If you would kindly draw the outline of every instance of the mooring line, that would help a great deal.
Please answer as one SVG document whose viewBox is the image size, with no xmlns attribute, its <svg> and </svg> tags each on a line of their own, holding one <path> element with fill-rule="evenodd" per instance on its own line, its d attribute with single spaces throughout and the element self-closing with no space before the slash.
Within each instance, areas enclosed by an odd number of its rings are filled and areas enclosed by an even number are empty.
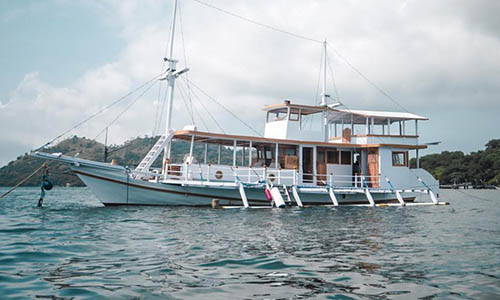
<svg viewBox="0 0 500 300">
<path fill-rule="evenodd" d="M 43 163 L 42 165 L 27 177 L 21 181 L 9 190 L 0 196 L 0 199 L 4 198 L 6 196 L 28 180 L 35 175 L 43 168 L 48 165 L 47 163 Z"/>
</svg>

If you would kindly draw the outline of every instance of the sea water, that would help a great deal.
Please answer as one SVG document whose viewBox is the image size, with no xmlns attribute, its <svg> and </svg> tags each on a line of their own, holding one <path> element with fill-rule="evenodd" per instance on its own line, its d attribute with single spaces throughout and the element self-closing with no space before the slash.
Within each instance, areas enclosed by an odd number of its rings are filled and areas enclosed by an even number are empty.
<svg viewBox="0 0 500 300">
<path fill-rule="evenodd" d="M 0 201 L 0 298 L 98 299 L 102 298 L 147 299 L 415 299 L 443 298 L 448 299 L 500 299 L 500 191 L 442 190 L 440 201 L 450 201 L 450 206 L 394 207 L 330 207 L 271 209 L 222 209 L 175 207 L 103 207 L 87 188 L 55 188 L 47 193 L 43 208 L 36 208 L 39 190 L 35 188 L 20 188 Z M 0 194 L 8 189 L 0 188 Z"/>
</svg>

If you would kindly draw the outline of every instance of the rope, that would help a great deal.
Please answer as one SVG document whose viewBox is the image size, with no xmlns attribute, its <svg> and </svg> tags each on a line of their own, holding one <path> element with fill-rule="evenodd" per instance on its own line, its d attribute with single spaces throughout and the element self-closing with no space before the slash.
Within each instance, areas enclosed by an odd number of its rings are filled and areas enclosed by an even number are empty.
<svg viewBox="0 0 500 300">
<path fill-rule="evenodd" d="M 206 2 L 199 0 L 192 0 L 198 3 L 216 10 L 223 13 L 242 20 L 265 28 L 274 31 L 285 34 L 290 36 L 308 41 L 322 44 L 324 42 L 302 35 L 298 34 L 275 27 L 259 22 L 237 14 L 226 10 L 215 6 Z"/>
<path fill-rule="evenodd" d="M 208 98 L 221 107 L 248 128 L 259 136 L 263 136 L 260 133 L 255 130 L 255 129 L 245 122 L 234 113 L 219 102 L 214 98 L 209 95 L 198 86 L 190 80 L 186 78 L 182 78 L 187 81 L 188 81 L 196 88 Z M 196 1 L 198 0 L 193 0 Z"/>
<path fill-rule="evenodd" d="M 4 198 L 6 196 L 28 180 L 39 172 L 40 170 L 48 165 L 47 163 L 43 163 L 42 165 L 33 172 L 27 177 L 22 180 L 17 184 L 9 190 L 0 196 L 0 199 Z"/>
<path fill-rule="evenodd" d="M 157 75 L 142 85 L 123 96 L 114 101 L 110 104 L 106 106 L 90 116 L 86 118 L 69 129 L 69 130 L 65 131 L 43 145 L 33 150 L 37 151 L 48 146 L 58 139 L 87 122 L 106 110 L 111 107 L 117 104 L 123 100 L 136 92 L 159 77 L 159 75 Z"/>
<path fill-rule="evenodd" d="M 182 99 L 190 118 L 191 118 L 192 124 L 196 126 L 194 118 L 194 115 L 192 110 L 190 110 L 190 108 L 186 100 L 185 99 L 184 93 L 181 85 L 179 84 L 177 85 L 179 89 L 179 94 L 181 95 L 181 99 Z"/>
<path fill-rule="evenodd" d="M 463 191 L 461 191 L 457 189 L 452 189 L 455 191 L 466 195 L 473 198 L 486 201 L 494 201 L 491 199 L 489 199 L 476 196 L 470 194 Z"/>
<path fill-rule="evenodd" d="M 94 139 L 94 140 L 99 136 L 105 131 L 107 127 L 109 127 L 113 124 L 127 111 L 148 91 L 153 87 L 156 82 L 154 82 L 148 87 L 135 99 L 123 110 L 102 130 L 98 133 Z"/>
<path fill-rule="evenodd" d="M 359 75 L 383 95 L 397 105 L 403 110 L 408 113 L 409 113 L 409 111 L 397 101 L 393 98 L 381 88 L 372 81 L 366 76 L 358 69 L 352 64 L 339 52 L 329 44 L 327 45 L 350 67 Z"/>
<path fill-rule="evenodd" d="M 185 69 L 188 65 L 187 58 L 185 44 L 183 29 L 183 25 L 181 9 L 182 1 L 181 1 L 178 6 L 179 14 L 179 20 L 181 35 L 183 53 Z M 194 124 L 193 103 L 191 97 L 191 89 L 189 85 L 189 83 L 187 83 L 187 98 L 189 101 L 191 108 L 190 106 L 191 117 L 193 120 L 193 124 L 196 125 Z M 185 78 L 189 78 L 189 72 L 185 74 Z"/>
<path fill-rule="evenodd" d="M 209 111 L 201 99 L 194 93 L 193 93 L 195 97 L 207 113 L 212 120 L 213 120 L 216 125 L 221 131 L 221 132 L 225 134 L 225 132 L 223 128 L 221 126 Z M 187 80 L 186 83 L 187 85 Z"/>
</svg>

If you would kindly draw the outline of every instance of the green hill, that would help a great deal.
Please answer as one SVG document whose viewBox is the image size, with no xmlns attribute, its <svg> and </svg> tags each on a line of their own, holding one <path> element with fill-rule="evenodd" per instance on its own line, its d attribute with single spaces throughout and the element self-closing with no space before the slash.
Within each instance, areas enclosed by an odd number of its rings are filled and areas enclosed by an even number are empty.
<svg viewBox="0 0 500 300">
<path fill-rule="evenodd" d="M 460 151 L 449 152 L 445 151 L 439 154 L 432 154 L 424 156 L 420 159 L 420 166 L 430 172 L 433 176 L 439 180 L 441 185 L 457 184 L 469 182 L 476 186 L 495 185 L 500 187 L 500 139 L 492 139 L 485 145 L 486 149 L 466 154 Z M 410 164 L 413 168 L 415 165 L 415 161 L 413 158 Z"/>
<path fill-rule="evenodd" d="M 155 143 L 158 137 L 139 137 L 134 139 L 127 141 L 122 145 L 115 145 L 108 148 L 108 162 L 114 159 L 121 165 L 135 167 Z M 60 152 L 68 156 L 73 156 L 77 154 L 81 158 L 99 161 L 103 161 L 104 155 L 104 145 L 89 139 L 74 137 L 64 140 L 52 147 L 43 150 L 43 152 L 52 153 Z M 45 162 L 26 153 L 0 169 L 0 186 L 13 186 L 25 178 Z M 65 164 L 54 162 L 50 162 L 49 168 L 53 184 L 59 186 L 71 185 L 74 186 L 84 186 L 83 182 L 75 175 L 71 171 Z M 189 152 L 189 143 L 182 141 L 174 141 L 172 145 L 172 162 L 177 163 L 181 162 L 184 154 Z M 232 162 L 232 151 L 223 147 L 221 158 L 223 163 L 228 163 Z M 194 156 L 201 161 L 203 157 L 204 146 L 200 144 L 196 144 L 194 148 Z M 24 186 L 38 186 L 40 183 L 40 176 L 35 176 L 22 185 Z M 217 153 L 214 147 L 210 147 L 208 158 L 209 161 L 215 162 L 217 157 Z M 153 167 L 161 167 L 161 159 L 158 159 Z"/>
</svg>

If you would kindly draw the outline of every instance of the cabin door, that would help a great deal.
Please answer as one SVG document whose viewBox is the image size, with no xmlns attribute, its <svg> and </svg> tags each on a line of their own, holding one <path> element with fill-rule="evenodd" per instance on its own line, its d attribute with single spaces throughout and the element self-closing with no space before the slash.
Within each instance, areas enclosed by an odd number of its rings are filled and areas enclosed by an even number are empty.
<svg viewBox="0 0 500 300">
<path fill-rule="evenodd" d="M 318 148 L 317 153 L 317 185 L 325 185 L 327 178 L 326 173 L 327 175 L 327 162 L 326 164 L 327 153 L 326 149 L 322 149 Z"/>
<path fill-rule="evenodd" d="M 303 147 L 303 155 L 302 157 L 303 161 L 302 166 L 303 178 L 303 182 L 306 183 L 312 183 L 313 181 L 313 148 L 311 147 Z"/>
<path fill-rule="evenodd" d="M 365 179 L 369 182 L 369 186 L 374 188 L 378 188 L 379 186 L 379 161 L 378 148 L 369 148 L 367 151 L 367 165 L 368 177 Z"/>
</svg>

